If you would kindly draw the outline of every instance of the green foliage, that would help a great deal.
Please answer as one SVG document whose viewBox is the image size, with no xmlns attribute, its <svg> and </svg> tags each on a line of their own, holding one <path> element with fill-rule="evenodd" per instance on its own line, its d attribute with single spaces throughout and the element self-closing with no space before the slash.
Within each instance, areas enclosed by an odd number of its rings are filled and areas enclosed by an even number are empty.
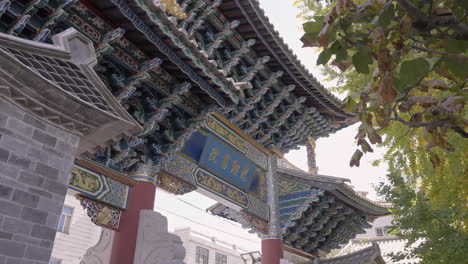
<svg viewBox="0 0 468 264">
<path fill-rule="evenodd" d="M 382 161 L 388 163 L 390 170 L 389 183 L 382 185 L 379 190 L 386 200 L 394 204 L 394 232 L 412 242 L 421 237 L 425 242 L 413 249 L 410 253 L 422 259 L 422 263 L 466 263 L 467 256 L 468 208 L 468 131 L 468 108 L 466 104 L 468 97 L 468 0 L 345 0 L 315 1 L 299 0 L 294 3 L 302 8 L 301 17 L 309 24 L 302 40 L 305 46 L 316 47 L 322 50 L 317 61 L 327 79 L 338 81 L 334 91 L 348 94 L 343 106 L 345 110 L 355 113 L 361 124 L 356 136 L 357 148 L 350 162 L 350 166 L 359 166 L 361 157 L 372 150 L 372 144 L 381 144 L 388 149 Z"/>
<path fill-rule="evenodd" d="M 407 60 L 402 62 L 399 74 L 400 87 L 404 87 L 408 85 L 412 86 L 419 82 L 420 79 L 425 77 L 428 74 L 430 66 L 429 62 L 425 59 L 420 57 L 413 60 Z"/>
<path fill-rule="evenodd" d="M 467 212 L 453 205 L 441 207 L 434 207 L 430 198 L 424 190 L 416 191 L 418 185 L 406 180 L 397 170 L 388 176 L 389 184 L 381 184 L 377 191 L 386 199 L 398 205 L 393 208 L 393 224 L 391 232 L 401 238 L 407 239 L 407 247 L 414 249 L 408 253 L 395 253 L 392 258 L 396 261 L 408 258 L 418 257 L 422 259 L 421 263 L 434 264 L 442 264 L 465 263 L 468 258 L 468 234 L 463 219 L 467 220 Z"/>
<path fill-rule="evenodd" d="M 361 46 L 358 50 L 353 56 L 352 59 L 352 63 L 354 64 L 356 71 L 360 73 L 369 74 L 369 65 L 372 64 L 373 60 L 367 47 L 368 46 Z"/>
</svg>

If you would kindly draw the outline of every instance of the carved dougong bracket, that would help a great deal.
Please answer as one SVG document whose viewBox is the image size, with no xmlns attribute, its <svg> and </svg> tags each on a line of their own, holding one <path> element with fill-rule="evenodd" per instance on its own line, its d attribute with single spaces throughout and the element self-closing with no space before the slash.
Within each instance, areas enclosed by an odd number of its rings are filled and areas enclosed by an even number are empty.
<svg viewBox="0 0 468 264">
<path fill-rule="evenodd" d="M 161 188 L 173 194 L 180 195 L 182 195 L 190 192 L 195 190 L 197 188 L 196 187 L 192 185 L 179 180 L 165 173 L 161 172 L 160 172 L 156 181 L 156 185 Z"/>
<path fill-rule="evenodd" d="M 84 197 L 80 195 L 76 195 L 76 197 L 80 202 L 82 206 L 87 212 L 87 214 L 90 218 L 93 223 L 100 226 L 114 230 L 118 230 L 122 211 L 115 208 L 111 207 L 90 199 Z"/>
<path fill-rule="evenodd" d="M 242 217 L 248 222 L 253 230 L 255 230 L 256 233 L 261 234 L 267 234 L 268 232 L 268 222 L 244 210 L 242 210 L 241 213 Z"/>
</svg>

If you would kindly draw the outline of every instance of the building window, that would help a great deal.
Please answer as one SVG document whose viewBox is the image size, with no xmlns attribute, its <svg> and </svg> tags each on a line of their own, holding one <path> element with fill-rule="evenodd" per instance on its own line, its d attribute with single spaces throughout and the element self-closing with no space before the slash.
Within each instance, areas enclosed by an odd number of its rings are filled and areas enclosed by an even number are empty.
<svg viewBox="0 0 468 264">
<path fill-rule="evenodd" d="M 227 255 L 226 255 L 216 252 L 215 259 L 215 264 L 227 264 Z"/>
<path fill-rule="evenodd" d="M 199 247 L 197 245 L 196 250 L 196 264 L 208 264 L 209 262 L 209 250 L 205 248 Z"/>
<path fill-rule="evenodd" d="M 382 227 L 377 227 L 379 228 L 375 228 L 376 232 L 376 236 L 382 237 L 383 235 L 384 237 L 384 231 Z"/>
<path fill-rule="evenodd" d="M 376 232 L 376 236 L 382 237 L 383 236 L 387 236 L 387 231 L 388 233 L 389 226 L 383 226 L 385 227 L 381 227 L 375 228 Z"/>
<path fill-rule="evenodd" d="M 49 263 L 50 264 L 60 264 L 63 262 L 61 260 L 57 259 L 51 259 Z"/>
<path fill-rule="evenodd" d="M 72 216 L 73 212 L 73 208 L 68 206 L 64 206 L 62 210 L 62 214 L 61 214 L 58 227 L 58 231 L 64 233 L 68 234 L 69 232 L 71 221 Z"/>
</svg>

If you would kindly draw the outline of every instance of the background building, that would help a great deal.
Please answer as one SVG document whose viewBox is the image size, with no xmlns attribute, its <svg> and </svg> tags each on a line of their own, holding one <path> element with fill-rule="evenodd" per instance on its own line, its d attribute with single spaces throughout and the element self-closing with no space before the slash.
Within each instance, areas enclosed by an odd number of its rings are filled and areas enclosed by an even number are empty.
<svg viewBox="0 0 468 264">
<path fill-rule="evenodd" d="M 378 245 L 383 258 L 387 264 L 414 264 L 419 263 L 420 260 L 416 258 L 409 258 L 398 261 L 392 261 L 392 255 L 400 253 L 407 252 L 408 248 L 416 246 L 423 241 L 419 240 L 412 245 L 407 245 L 407 240 L 401 239 L 391 234 L 390 228 L 392 220 L 392 215 L 382 217 L 378 218 L 372 223 L 372 227 L 365 230 L 366 234 L 361 234 L 355 237 L 357 238 L 351 240 L 338 251 L 334 252 L 333 256 L 341 256 L 354 253 L 355 252 L 363 250 L 370 247 L 374 244 Z"/>
<path fill-rule="evenodd" d="M 372 223 L 372 227 L 368 229 L 365 229 L 366 233 L 364 234 L 357 235 L 357 237 L 355 237 L 359 239 L 366 238 L 371 238 L 396 237 L 389 234 L 389 229 L 392 223 L 392 217 L 393 216 L 389 215 L 387 216 L 379 217 Z"/>
<path fill-rule="evenodd" d="M 184 260 L 186 264 L 242 264 L 244 263 L 240 255 L 250 251 L 240 245 L 234 244 L 222 237 L 211 236 L 210 234 L 203 234 L 194 230 L 189 227 L 177 228 L 174 233 L 182 239 L 184 247 L 186 251 L 186 256 Z"/>
<path fill-rule="evenodd" d="M 62 212 L 59 222 L 58 231 L 55 238 L 50 264 L 79 264 L 83 256 L 88 248 L 96 244 L 100 236 L 101 230 L 102 228 L 93 224 L 78 200 L 74 196 L 67 194 L 65 198 L 64 206 Z"/>
</svg>

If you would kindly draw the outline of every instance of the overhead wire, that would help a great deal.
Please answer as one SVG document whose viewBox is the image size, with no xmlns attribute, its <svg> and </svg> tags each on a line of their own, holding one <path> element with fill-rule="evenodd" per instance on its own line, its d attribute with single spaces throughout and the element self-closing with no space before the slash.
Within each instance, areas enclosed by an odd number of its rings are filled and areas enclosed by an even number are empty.
<svg viewBox="0 0 468 264">
<path fill-rule="evenodd" d="M 174 196 L 172 197 L 174 198 L 193 207 L 209 215 L 211 215 L 206 212 L 206 210 L 199 207 L 193 204 L 178 197 Z M 239 227 L 239 225 L 237 225 L 228 220 L 227 220 L 223 218 L 219 218 L 219 220 L 221 220 L 227 223 L 236 227 Z"/>
<path fill-rule="evenodd" d="M 158 210 L 161 210 L 168 213 L 184 219 L 189 221 L 211 229 L 216 230 L 223 233 L 231 235 L 238 238 L 256 243 L 260 242 L 240 236 L 214 227 L 199 222 L 182 215 L 170 211 L 157 206 L 156 206 Z"/>
</svg>

